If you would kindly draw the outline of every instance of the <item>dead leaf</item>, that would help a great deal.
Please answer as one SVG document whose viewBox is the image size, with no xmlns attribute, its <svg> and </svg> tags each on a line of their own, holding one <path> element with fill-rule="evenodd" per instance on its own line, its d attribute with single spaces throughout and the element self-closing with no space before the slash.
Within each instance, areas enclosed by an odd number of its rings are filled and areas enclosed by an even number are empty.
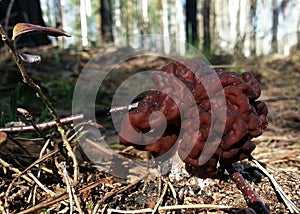
<svg viewBox="0 0 300 214">
<path fill-rule="evenodd" d="M 70 35 L 66 33 L 61 30 L 56 29 L 47 27 L 43 27 L 43 26 L 26 23 L 19 23 L 15 25 L 13 29 L 13 33 L 12 40 L 14 40 L 19 36 L 28 33 L 38 31 L 45 33 L 50 36 L 58 37 L 59 36 L 65 36 L 70 37 Z"/>
<path fill-rule="evenodd" d="M 7 134 L 4 132 L 0 132 L 0 145 L 4 143 L 5 141 L 6 143 L 7 138 Z"/>
</svg>

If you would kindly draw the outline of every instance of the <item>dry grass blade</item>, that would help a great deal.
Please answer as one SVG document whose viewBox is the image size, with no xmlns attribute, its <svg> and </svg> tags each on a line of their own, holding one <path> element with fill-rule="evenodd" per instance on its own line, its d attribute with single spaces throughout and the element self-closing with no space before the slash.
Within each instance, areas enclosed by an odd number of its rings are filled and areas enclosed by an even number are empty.
<svg viewBox="0 0 300 214">
<path fill-rule="evenodd" d="M 165 182 L 164 187 L 162 191 L 161 195 L 154 208 L 152 212 L 152 214 L 155 214 L 157 211 L 163 200 L 163 198 L 164 198 L 168 188 L 168 184 L 166 183 Z"/>
<path fill-rule="evenodd" d="M 101 205 L 108 200 L 117 194 L 119 194 L 123 192 L 128 190 L 136 185 L 148 176 L 149 173 L 147 173 L 147 174 L 143 176 L 143 177 L 132 183 L 120 189 L 110 193 L 106 195 L 100 200 L 97 202 L 93 211 L 92 214 L 96 214 L 98 212 L 100 205 Z"/>
<path fill-rule="evenodd" d="M 270 173 L 259 163 L 256 159 L 252 158 L 252 162 L 267 176 L 274 187 L 276 191 L 279 195 L 288 209 L 289 209 L 290 213 L 300 213 L 300 211 L 296 206 L 285 193 L 281 187 Z"/>
<path fill-rule="evenodd" d="M 66 199 L 68 198 L 68 192 L 67 194 L 66 191 L 62 193 L 58 195 L 57 195 L 54 197 L 44 201 L 37 205 L 29 208 L 28 209 L 21 212 L 18 214 L 23 214 L 32 213 L 42 208 L 51 206 L 52 205 L 61 202 Z M 79 193 L 82 193 L 94 188 L 103 183 L 104 180 L 105 182 L 105 179 L 101 179 L 99 180 L 94 182 L 78 190 Z"/>
<path fill-rule="evenodd" d="M 55 196 L 56 194 L 52 191 L 46 187 L 38 180 L 36 176 L 35 176 L 30 172 L 28 172 L 28 176 L 31 177 L 38 186 L 47 193 L 51 195 L 51 196 Z"/>
<path fill-rule="evenodd" d="M 34 183 L 28 176 L 24 175 L 23 174 L 20 170 L 14 167 L 13 166 L 2 159 L 0 157 L 0 163 L 2 166 L 3 167 L 8 168 L 12 171 L 16 173 L 17 173 L 17 178 L 21 177 L 27 181 L 28 182 L 32 184 Z"/>
</svg>

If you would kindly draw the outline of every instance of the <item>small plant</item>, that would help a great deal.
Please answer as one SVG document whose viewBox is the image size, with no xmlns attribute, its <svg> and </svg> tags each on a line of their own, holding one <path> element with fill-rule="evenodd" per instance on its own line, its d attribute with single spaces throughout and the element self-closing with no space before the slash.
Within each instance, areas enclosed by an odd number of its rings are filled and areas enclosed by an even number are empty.
<svg viewBox="0 0 300 214">
<path fill-rule="evenodd" d="M 61 36 L 65 36 L 69 37 L 71 36 L 61 30 L 25 23 L 19 23 L 14 26 L 13 30 L 13 34 L 11 38 L 7 36 L 7 34 L 1 24 L 0 27 L 0 32 L 2 40 L 9 49 L 10 53 L 20 72 L 23 78 L 23 82 L 31 87 L 35 94 L 40 99 L 54 119 L 56 123 L 57 130 L 58 130 L 61 136 L 63 144 L 67 151 L 68 156 L 72 159 L 74 172 L 73 177 L 73 182 L 75 186 L 78 182 L 79 172 L 77 160 L 73 151 L 69 143 L 66 132 L 64 129 L 59 117 L 52 105 L 48 99 L 44 94 L 39 86 L 29 77 L 23 64 L 24 63 L 36 64 L 41 62 L 41 57 L 38 55 L 27 54 L 21 53 L 16 49 L 16 39 L 23 35 L 34 32 L 42 32 L 47 34 L 47 35 L 56 37 Z M 11 119 L 15 119 L 15 111 L 16 107 L 17 99 L 19 95 L 19 88 L 18 86 L 12 94 L 11 105 L 11 111 L 10 115 Z M 28 113 L 24 113 L 25 118 L 33 125 L 35 125 L 32 120 L 32 116 Z M 36 127 L 37 132 L 40 133 L 40 130 Z"/>
</svg>

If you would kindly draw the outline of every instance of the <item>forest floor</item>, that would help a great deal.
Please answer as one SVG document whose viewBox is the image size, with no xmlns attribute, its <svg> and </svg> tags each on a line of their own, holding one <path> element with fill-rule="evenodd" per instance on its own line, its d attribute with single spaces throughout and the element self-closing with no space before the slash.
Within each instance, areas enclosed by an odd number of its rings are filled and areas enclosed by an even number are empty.
<svg viewBox="0 0 300 214">
<path fill-rule="evenodd" d="M 141 174 L 126 180 L 102 171 L 91 162 L 82 151 L 76 139 L 72 138 L 71 145 L 76 154 L 79 165 L 79 181 L 72 186 L 74 167 L 62 145 L 60 135 L 53 129 L 43 132 L 48 136 L 52 135 L 52 141 L 42 154 L 41 150 L 47 141 L 35 132 L 29 133 L 9 133 L 6 139 L 0 142 L 0 213 L 69 213 L 72 208 L 74 213 L 151 213 L 155 210 L 160 213 L 247 213 L 247 204 L 242 194 L 230 178 L 214 179 L 209 178 L 205 179 L 195 178 L 185 174 L 178 176 L 171 174 L 156 176 L 150 173 Z M 263 135 L 254 140 L 257 146 L 253 153 L 254 157 L 266 166 L 291 200 L 300 209 L 300 53 L 296 53 L 288 57 L 272 56 L 253 60 L 243 59 L 231 64 L 231 70 L 239 72 L 244 71 L 251 71 L 258 78 L 262 86 L 262 94 L 261 99 L 267 103 L 269 124 Z M 43 60 L 40 64 L 26 66 L 27 72 L 42 88 L 51 101 L 60 116 L 65 117 L 72 114 L 72 97 L 75 83 L 82 69 L 93 55 L 94 51 L 83 51 L 61 50 L 49 47 L 34 49 L 23 49 L 24 52 L 37 53 L 41 55 Z M 20 114 L 14 115 L 15 106 L 26 107 L 38 122 L 52 121 L 45 109 L 29 88 L 22 84 L 17 92 L 16 84 L 23 81 L 17 69 L 7 53 L 1 52 L 0 70 L 1 74 L 0 98 L 3 115 L 1 123 L 7 123 L 13 120 L 26 122 Z M 248 183 L 256 192 L 272 213 L 290 213 L 276 193 L 268 178 L 260 173 L 256 177 L 250 176 L 249 171 L 258 171 L 252 162 L 246 160 L 235 165 L 247 178 Z M 148 154 L 118 145 L 116 131 L 112 128 L 111 117 L 98 117 L 96 122 L 105 128 L 104 136 L 116 153 L 125 155 L 135 158 L 145 158 Z M 101 92 L 97 98 L 99 108 L 109 107 L 111 84 L 116 85 L 121 83 L 113 73 L 109 80 L 109 84 L 104 85 L 105 91 Z M 130 76 L 131 71 L 140 71 L 145 63 L 144 58 L 126 63 L 118 69 Z M 147 68 L 158 68 L 165 65 L 166 61 L 150 59 L 147 63 Z M 71 126 L 65 125 L 70 137 L 74 132 Z"/>
</svg>

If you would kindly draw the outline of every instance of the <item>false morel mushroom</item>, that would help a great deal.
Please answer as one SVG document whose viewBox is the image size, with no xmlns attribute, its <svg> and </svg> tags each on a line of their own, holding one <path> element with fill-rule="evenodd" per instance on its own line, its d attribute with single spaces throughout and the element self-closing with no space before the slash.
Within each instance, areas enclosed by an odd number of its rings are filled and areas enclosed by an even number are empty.
<svg viewBox="0 0 300 214">
<path fill-rule="evenodd" d="M 186 169 L 192 174 L 202 177 L 214 175 L 221 169 L 238 161 L 249 157 L 255 146 L 251 139 L 260 135 L 267 125 L 267 117 L 268 109 L 264 102 L 257 100 L 261 93 L 260 85 L 251 72 L 246 72 L 242 74 L 220 70 L 215 73 L 201 61 L 186 60 L 188 61 L 175 61 L 164 67 L 161 72 L 153 72 L 152 78 L 156 87 L 151 91 L 139 102 L 138 107 L 132 110 L 125 115 L 121 125 L 120 142 L 125 145 L 131 145 L 138 149 L 151 152 L 155 158 L 170 152 L 171 156 L 177 150 L 180 157 L 186 164 Z M 212 150 L 204 164 L 201 159 L 206 144 L 210 144 L 207 151 Z M 212 111 L 213 107 L 218 110 Z M 222 119 L 222 110 L 224 114 Z"/>
</svg>

